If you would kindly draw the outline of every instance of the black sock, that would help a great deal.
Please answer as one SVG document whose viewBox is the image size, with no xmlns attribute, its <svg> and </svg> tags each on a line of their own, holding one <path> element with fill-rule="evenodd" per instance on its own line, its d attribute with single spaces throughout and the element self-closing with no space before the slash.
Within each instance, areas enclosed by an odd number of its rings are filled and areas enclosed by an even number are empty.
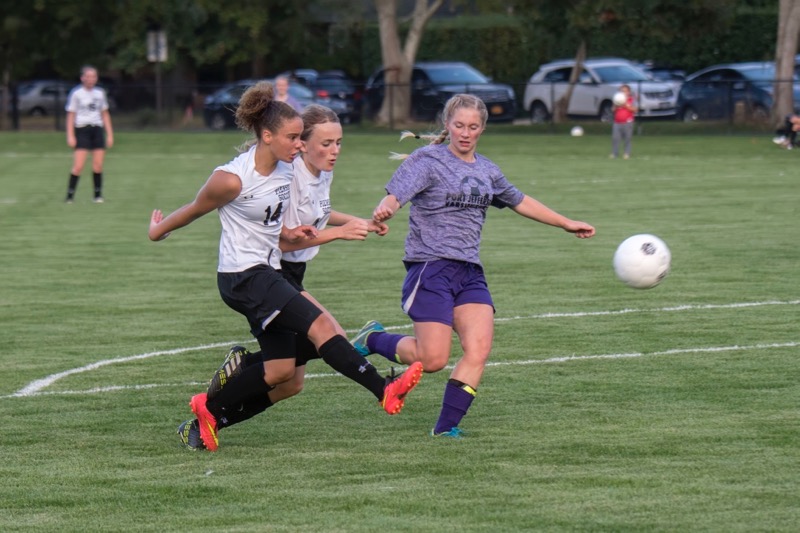
<svg viewBox="0 0 800 533">
<path fill-rule="evenodd" d="M 207 401 L 207 406 L 212 415 L 219 420 L 242 405 L 250 401 L 257 400 L 267 394 L 272 388 L 264 380 L 264 364 L 254 365 L 244 368 L 241 374 L 229 381 L 226 385 L 214 398 Z"/>
<path fill-rule="evenodd" d="M 382 400 L 386 383 L 386 379 L 379 375 L 374 366 L 365 358 L 359 355 L 348 341 L 342 335 L 336 335 L 321 346 L 319 352 L 323 360 L 335 370 L 371 391 L 378 400 Z"/>
<path fill-rule="evenodd" d="M 247 352 L 247 350 L 242 358 L 241 364 L 244 368 L 260 363 L 263 365 L 263 357 L 261 351 L 253 352 Z"/>
<path fill-rule="evenodd" d="M 77 186 L 79 179 L 79 175 L 70 174 L 69 178 L 67 194 L 67 199 L 73 199 Z"/>
<path fill-rule="evenodd" d="M 93 173 L 94 189 L 94 197 L 97 198 L 102 196 L 102 172 Z"/>
<path fill-rule="evenodd" d="M 247 420 L 266 410 L 273 405 L 267 393 L 263 396 L 244 403 L 237 409 L 226 409 L 224 415 L 217 420 L 218 425 L 218 429 L 229 427 Z"/>
</svg>

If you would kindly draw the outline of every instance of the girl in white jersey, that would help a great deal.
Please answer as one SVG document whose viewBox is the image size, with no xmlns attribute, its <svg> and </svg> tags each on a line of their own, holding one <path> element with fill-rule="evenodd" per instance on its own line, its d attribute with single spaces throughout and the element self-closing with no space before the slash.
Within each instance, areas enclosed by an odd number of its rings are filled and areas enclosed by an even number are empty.
<svg viewBox="0 0 800 533">
<path fill-rule="evenodd" d="M 78 181 L 89 152 L 91 151 L 94 188 L 94 203 L 103 203 L 102 188 L 102 177 L 105 149 L 113 146 L 114 140 L 108 102 L 104 90 L 95 86 L 98 80 L 97 70 L 90 66 L 84 66 L 81 70 L 81 84 L 73 89 L 68 95 L 66 107 L 67 114 L 66 125 L 67 145 L 74 149 L 73 162 L 70 174 L 66 199 L 67 204 L 73 202 Z"/>
<path fill-rule="evenodd" d="M 478 141 L 484 130 L 488 116 L 484 102 L 475 96 L 460 94 L 452 97 L 445 105 L 442 116 L 445 129 L 430 145 L 416 150 L 399 167 L 386 187 L 387 194 L 372 213 L 376 221 L 388 221 L 406 202 L 411 204 L 404 260 L 407 272 L 402 292 L 402 307 L 414 323 L 414 337 L 387 333 L 379 323 L 370 320 L 352 342 L 361 355 L 377 353 L 390 360 L 407 364 L 422 362 L 426 373 L 444 369 L 450 357 L 453 331 L 457 334 L 464 354 L 455 366 L 445 389 L 440 416 L 430 435 L 460 438 L 464 433 L 458 426 L 475 397 L 491 348 L 493 336 L 493 303 L 479 258 L 481 232 L 489 206 L 507 207 L 524 217 L 563 229 L 581 238 L 593 237 L 595 229 L 587 223 L 569 219 L 521 192 L 508 181 L 496 165 L 476 152 Z"/>
<path fill-rule="evenodd" d="M 165 217 L 160 210 L 153 210 L 148 236 L 151 240 L 160 241 L 179 228 L 214 210 L 218 211 L 222 225 L 219 250 L 218 285 L 223 301 L 230 307 L 245 316 L 262 352 L 263 364 L 253 364 L 230 376 L 225 387 L 215 387 L 215 394 L 201 393 L 192 398 L 190 405 L 198 420 L 200 436 L 205 448 L 214 451 L 218 446 L 218 430 L 241 405 L 262 400 L 279 384 L 290 380 L 295 375 L 296 337 L 308 338 L 324 361 L 341 373 L 366 387 L 376 396 L 387 413 L 396 414 L 402 408 L 405 396 L 419 381 L 421 367 L 405 373 L 400 379 L 389 381 L 380 376 L 372 365 L 364 366 L 363 360 L 336 328 L 334 321 L 317 306 L 298 292 L 280 273 L 281 252 L 279 243 L 283 227 L 283 215 L 290 202 L 290 184 L 294 173 L 291 164 L 301 147 L 302 121 L 296 111 L 286 104 L 275 100 L 272 84 L 262 82 L 248 89 L 241 97 L 236 114 L 237 125 L 256 136 L 249 149 L 227 164 L 217 167 L 192 201 Z M 313 226 L 303 225 L 286 231 L 286 237 L 295 242 L 317 236 L 318 232 Z"/>
<path fill-rule="evenodd" d="M 283 254 L 280 273 L 304 296 L 319 307 L 333 322 L 339 335 L 345 335 L 345 331 L 330 313 L 303 288 L 303 281 L 307 262 L 317 255 L 320 245 L 337 240 L 365 240 L 370 231 L 383 236 L 389 231 L 385 224 L 332 210 L 330 192 L 334 166 L 339 155 L 342 139 L 342 129 L 338 116 L 327 107 L 311 103 L 301 114 L 303 125 L 301 156 L 293 160 L 293 175 L 290 187 L 291 201 L 284 210 L 284 239 L 280 244 Z M 227 427 L 244 421 L 260 413 L 280 401 L 300 393 L 303 388 L 306 362 L 319 357 L 314 345 L 304 338 L 297 338 L 295 374 L 291 379 L 276 386 L 264 397 L 245 403 L 226 417 L 226 423 L 217 428 Z M 252 353 L 240 346 L 234 346 L 210 381 L 208 396 L 216 395 L 232 376 L 248 366 L 262 362 L 262 352 Z M 198 420 L 188 420 L 178 426 L 178 436 L 186 447 L 194 449 L 206 448 L 200 438 Z M 290 228 L 313 225 L 317 230 L 317 236 L 293 241 Z"/>
</svg>

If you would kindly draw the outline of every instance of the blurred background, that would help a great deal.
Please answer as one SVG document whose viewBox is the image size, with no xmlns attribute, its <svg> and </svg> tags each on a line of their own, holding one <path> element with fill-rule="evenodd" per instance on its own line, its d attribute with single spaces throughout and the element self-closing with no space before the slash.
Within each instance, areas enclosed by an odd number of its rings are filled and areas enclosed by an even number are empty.
<svg viewBox="0 0 800 533">
<path fill-rule="evenodd" d="M 88 63 L 99 69 L 101 86 L 108 92 L 115 128 L 232 129 L 233 110 L 242 91 L 256 81 L 286 74 L 292 79 L 292 93 L 303 102 L 320 102 L 335 109 L 345 124 L 388 125 L 435 121 L 444 101 L 455 92 L 474 92 L 486 100 L 493 121 L 525 125 L 550 124 L 576 119 L 601 122 L 609 120 L 610 98 L 622 82 L 632 85 L 642 120 L 705 122 L 727 128 L 734 124 L 759 130 L 773 129 L 799 100 L 797 41 L 800 11 L 791 0 L 655 0 L 644 2 L 585 0 L 354 0 L 250 0 L 231 2 L 216 0 L 33 0 L 28 2 L 0 0 L 0 83 L 0 130 L 63 129 L 66 94 L 77 84 L 80 67 Z"/>
</svg>

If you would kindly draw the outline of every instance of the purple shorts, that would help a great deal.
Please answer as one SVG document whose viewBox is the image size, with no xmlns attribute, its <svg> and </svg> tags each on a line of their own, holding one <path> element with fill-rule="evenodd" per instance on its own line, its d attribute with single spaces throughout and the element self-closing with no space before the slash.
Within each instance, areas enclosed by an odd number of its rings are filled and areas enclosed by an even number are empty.
<svg viewBox="0 0 800 533">
<path fill-rule="evenodd" d="M 449 260 L 438 260 L 425 262 L 406 262 L 407 275 L 402 287 L 402 309 L 415 322 L 439 322 L 452 327 L 454 318 L 453 308 L 464 304 L 475 303 L 490 305 L 494 309 L 492 298 L 481 266 L 473 263 Z"/>
</svg>

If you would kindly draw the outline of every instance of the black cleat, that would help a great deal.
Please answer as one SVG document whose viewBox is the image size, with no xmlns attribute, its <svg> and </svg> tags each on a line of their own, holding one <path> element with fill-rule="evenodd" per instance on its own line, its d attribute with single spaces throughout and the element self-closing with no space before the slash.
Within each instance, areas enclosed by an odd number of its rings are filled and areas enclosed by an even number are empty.
<svg viewBox="0 0 800 533">
<path fill-rule="evenodd" d="M 203 450 L 207 448 L 202 441 L 197 418 L 185 421 L 178 426 L 177 433 L 183 445 L 192 450 Z"/>
<path fill-rule="evenodd" d="M 212 399 L 216 397 L 230 379 L 239 375 L 243 368 L 243 359 L 245 355 L 249 353 L 243 346 L 233 346 L 228 353 L 222 364 L 217 370 L 208 385 L 207 394 L 208 399 Z"/>
</svg>

